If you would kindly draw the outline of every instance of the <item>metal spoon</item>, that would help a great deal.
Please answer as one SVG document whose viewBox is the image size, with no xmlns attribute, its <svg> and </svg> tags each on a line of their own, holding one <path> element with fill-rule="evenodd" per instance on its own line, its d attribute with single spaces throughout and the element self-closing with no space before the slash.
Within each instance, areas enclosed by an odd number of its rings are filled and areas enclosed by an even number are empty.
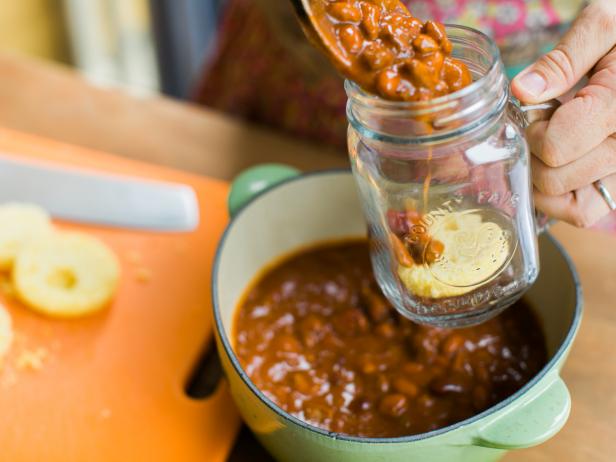
<svg viewBox="0 0 616 462">
<path fill-rule="evenodd" d="M 351 65 L 350 61 L 340 50 L 337 45 L 337 39 L 328 27 L 324 23 L 320 24 L 317 18 L 324 18 L 325 2 L 316 2 L 309 0 L 290 0 L 293 6 L 300 24 L 304 32 L 311 43 L 327 55 L 329 59 L 337 68 L 343 72 Z"/>
</svg>

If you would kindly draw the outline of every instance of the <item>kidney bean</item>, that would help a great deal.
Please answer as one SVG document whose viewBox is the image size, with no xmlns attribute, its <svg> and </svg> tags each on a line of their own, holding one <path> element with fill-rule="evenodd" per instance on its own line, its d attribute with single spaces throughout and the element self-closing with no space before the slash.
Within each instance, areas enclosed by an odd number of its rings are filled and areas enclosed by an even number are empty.
<svg viewBox="0 0 616 462">
<path fill-rule="evenodd" d="M 332 420 L 331 427 L 332 431 L 339 433 L 346 433 L 346 429 L 351 428 L 353 424 L 352 421 L 354 417 L 346 414 L 338 414 L 335 419 Z"/>
<path fill-rule="evenodd" d="M 490 380 L 490 373 L 488 367 L 484 363 L 480 362 L 475 362 L 473 365 L 473 370 L 476 377 L 479 382 L 483 384 L 489 384 Z"/>
<path fill-rule="evenodd" d="M 446 33 L 445 29 L 443 25 L 437 22 L 429 20 L 424 24 L 423 28 L 423 32 L 431 37 L 439 44 L 442 51 L 447 55 L 451 54 L 453 48 L 451 43 Z"/>
<path fill-rule="evenodd" d="M 473 389 L 472 395 L 473 405 L 477 411 L 481 411 L 487 408 L 489 404 L 489 398 L 490 400 L 489 394 L 485 386 L 481 385 L 476 385 Z"/>
<path fill-rule="evenodd" d="M 334 409 L 330 407 L 322 405 L 317 403 L 308 402 L 304 404 L 303 409 L 304 415 L 307 420 L 315 423 L 319 423 L 333 418 L 334 413 Z"/>
<path fill-rule="evenodd" d="M 404 377 L 399 377 L 394 380 L 393 385 L 395 390 L 411 398 L 416 397 L 419 393 L 419 387 L 414 383 L 410 380 Z"/>
<path fill-rule="evenodd" d="M 435 399 L 428 394 L 427 393 L 423 393 L 417 398 L 417 402 L 419 406 L 425 409 L 433 407 L 435 403 Z"/>
<path fill-rule="evenodd" d="M 416 374 L 412 376 L 414 382 L 423 389 L 424 388 L 428 388 L 430 383 L 431 383 L 435 376 L 441 375 L 444 373 L 442 369 L 430 367 L 423 372 Z"/>
<path fill-rule="evenodd" d="M 303 348 L 298 340 L 298 339 L 291 335 L 283 335 L 278 336 L 275 342 L 275 347 L 280 351 L 297 353 Z"/>
<path fill-rule="evenodd" d="M 392 232 L 399 236 L 403 236 L 408 232 L 409 228 L 409 219 L 406 211 L 402 211 L 391 209 L 389 209 L 386 214 L 388 226 Z"/>
<path fill-rule="evenodd" d="M 431 353 L 434 355 L 432 361 L 431 365 L 431 369 L 436 377 L 437 376 L 444 372 L 443 371 L 449 367 L 449 358 L 442 355 L 437 354 L 435 350 Z"/>
<path fill-rule="evenodd" d="M 424 34 L 419 34 L 412 42 L 414 49 L 418 52 L 424 54 L 431 53 L 439 50 L 439 46 L 437 42 L 433 38 L 428 35 Z"/>
<path fill-rule="evenodd" d="M 438 260 L 442 255 L 444 251 L 444 245 L 442 242 L 432 239 L 427 247 L 424 258 L 427 263 L 431 264 Z"/>
<path fill-rule="evenodd" d="M 441 45 L 441 49 L 444 53 L 449 54 L 451 54 L 453 50 L 453 46 L 449 38 L 447 36 L 442 40 Z"/>
<path fill-rule="evenodd" d="M 364 40 L 362 36 L 360 31 L 357 26 L 348 24 L 344 25 L 338 26 L 337 30 L 339 39 L 342 45 L 347 52 L 351 54 L 357 54 L 361 51 L 363 44 Z"/>
<path fill-rule="evenodd" d="M 379 405 L 379 410 L 381 413 L 391 417 L 400 417 L 407 411 L 408 407 L 408 400 L 406 396 L 399 393 L 385 395 Z"/>
<path fill-rule="evenodd" d="M 415 332 L 415 325 L 409 320 L 405 318 L 398 316 L 398 326 L 400 330 L 401 335 L 406 339 L 407 339 L 413 336 Z"/>
<path fill-rule="evenodd" d="M 335 328 L 338 333 L 342 335 L 351 336 L 366 333 L 370 326 L 367 318 L 359 308 L 349 308 L 344 310 L 333 318 L 333 323 Z"/>
<path fill-rule="evenodd" d="M 361 12 L 363 17 L 361 25 L 369 39 L 374 40 L 378 37 L 379 31 L 379 25 L 381 16 L 381 12 L 379 7 L 372 3 L 366 2 L 362 2 L 361 7 Z"/>
<path fill-rule="evenodd" d="M 399 264 L 406 267 L 410 267 L 414 265 L 414 260 L 404 243 L 395 235 L 390 235 L 390 239 L 395 258 Z"/>
<path fill-rule="evenodd" d="M 362 412 L 368 411 L 372 409 L 372 401 L 364 397 L 360 396 L 357 397 L 350 403 L 349 408 L 355 412 Z"/>
<path fill-rule="evenodd" d="M 456 353 L 453 360 L 451 368 L 455 371 L 460 372 L 471 374 L 473 370 L 471 365 L 469 355 L 463 350 Z"/>
<path fill-rule="evenodd" d="M 411 59 L 405 66 L 408 72 L 415 83 L 418 87 L 422 87 L 428 89 L 433 89 L 436 84 L 436 80 L 427 64 L 422 61 L 418 59 Z"/>
<path fill-rule="evenodd" d="M 371 70 L 376 70 L 383 69 L 391 65 L 394 59 L 393 53 L 386 47 L 382 44 L 373 42 L 366 46 L 362 54 L 364 60 Z"/>
<path fill-rule="evenodd" d="M 430 385 L 431 390 L 435 393 L 442 395 L 447 394 L 463 394 L 470 393 L 472 386 L 471 379 L 463 374 L 453 372 L 449 374 L 434 379 Z"/>
<path fill-rule="evenodd" d="M 407 23 L 407 27 L 412 31 L 411 34 L 414 38 L 415 37 L 420 33 L 422 27 L 422 23 L 419 19 L 414 17 L 410 17 Z"/>
<path fill-rule="evenodd" d="M 398 72 L 394 69 L 387 69 L 380 72 L 377 77 L 377 89 L 379 93 L 383 96 L 387 98 L 394 99 L 399 99 L 398 94 L 398 90 L 400 86 L 402 80 Z"/>
<path fill-rule="evenodd" d="M 376 383 L 377 385 L 377 389 L 382 393 L 386 393 L 390 390 L 391 386 L 390 382 L 386 375 L 382 373 L 379 373 L 377 377 Z"/>
<path fill-rule="evenodd" d="M 297 391 L 305 395 L 311 394 L 311 392 L 314 388 L 314 384 L 308 374 L 304 372 L 295 372 L 293 375 L 293 388 Z"/>
<path fill-rule="evenodd" d="M 401 369 L 404 373 L 412 375 L 420 373 L 424 371 L 425 367 L 422 363 L 410 361 L 408 361 L 403 364 Z"/>
<path fill-rule="evenodd" d="M 425 62 L 434 77 L 437 81 L 439 76 L 444 62 L 444 55 L 440 52 L 436 51 L 425 58 Z"/>
<path fill-rule="evenodd" d="M 437 96 L 442 96 L 450 93 L 449 87 L 448 86 L 446 82 L 440 79 L 436 85 L 435 84 L 434 91 Z"/>
<path fill-rule="evenodd" d="M 360 361 L 360 366 L 361 370 L 364 374 L 369 375 L 375 374 L 378 370 L 378 365 L 376 361 L 372 357 L 368 355 L 363 355 Z"/>
<path fill-rule="evenodd" d="M 398 99 L 402 101 L 409 101 L 413 100 L 416 95 L 417 90 L 413 84 L 409 81 L 403 78 L 401 81 L 401 84 L 398 89 Z"/>
<path fill-rule="evenodd" d="M 422 32 L 434 39 L 439 45 L 446 36 L 444 27 L 440 24 L 432 20 L 427 20 L 422 28 Z"/>
<path fill-rule="evenodd" d="M 457 91 L 470 83 L 472 79 L 468 70 L 464 68 L 457 62 L 446 56 L 443 63 L 442 74 L 443 79 L 452 91 Z"/>
<path fill-rule="evenodd" d="M 390 43 L 399 49 L 406 49 L 411 41 L 418 33 L 421 27 L 421 22 L 412 17 L 399 14 L 392 14 L 389 16 L 384 18 L 381 25 L 380 37 L 384 40 Z"/>
<path fill-rule="evenodd" d="M 301 321 L 299 329 L 302 342 L 306 347 L 311 348 L 315 347 L 325 334 L 325 325 L 322 319 L 315 315 L 311 314 Z"/>
<path fill-rule="evenodd" d="M 391 307 L 384 297 L 370 289 L 366 289 L 363 294 L 369 315 L 371 320 L 376 323 L 379 323 L 389 318 L 389 317 L 392 312 Z"/>
<path fill-rule="evenodd" d="M 466 339 L 462 336 L 454 333 L 445 339 L 441 346 L 441 351 L 448 356 L 452 356 L 463 348 L 466 341 Z"/>
<path fill-rule="evenodd" d="M 422 217 L 420 213 L 414 208 L 409 204 L 408 205 L 407 203 L 405 213 L 406 211 L 406 216 L 407 224 L 408 228 L 412 227 L 412 226 L 420 224 L 420 222 Z"/>
<path fill-rule="evenodd" d="M 395 338 L 397 334 L 397 330 L 390 322 L 385 322 L 378 325 L 375 329 L 375 333 L 380 337 L 390 340 Z"/>
<path fill-rule="evenodd" d="M 362 13 L 358 7 L 353 3 L 342 1 L 332 3 L 327 6 L 327 12 L 334 18 L 340 21 L 349 22 L 359 22 L 362 18 Z"/>
</svg>

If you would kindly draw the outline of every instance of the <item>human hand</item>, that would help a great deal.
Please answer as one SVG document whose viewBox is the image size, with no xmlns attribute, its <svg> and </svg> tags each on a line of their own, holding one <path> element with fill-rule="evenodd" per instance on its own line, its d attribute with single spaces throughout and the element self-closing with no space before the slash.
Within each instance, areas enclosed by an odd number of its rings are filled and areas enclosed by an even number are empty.
<svg viewBox="0 0 616 462">
<path fill-rule="evenodd" d="M 585 8 L 558 45 L 512 81 L 512 92 L 521 101 L 528 104 L 540 103 L 563 95 L 573 88 L 585 75 L 589 76 L 588 83 L 556 111 L 549 121 L 533 123 L 527 130 L 527 138 L 532 152 L 531 165 L 536 207 L 548 215 L 580 227 L 590 226 L 610 212 L 610 207 L 594 183 L 599 179 L 616 200 L 616 0 L 596 0 Z"/>
</svg>

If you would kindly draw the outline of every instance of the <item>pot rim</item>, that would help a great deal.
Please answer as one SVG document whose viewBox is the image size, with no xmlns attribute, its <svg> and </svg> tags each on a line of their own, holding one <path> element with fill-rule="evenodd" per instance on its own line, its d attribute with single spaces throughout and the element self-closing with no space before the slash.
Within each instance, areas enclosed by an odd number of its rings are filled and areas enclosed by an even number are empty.
<svg viewBox="0 0 616 462">
<path fill-rule="evenodd" d="M 211 280 L 212 302 L 216 330 L 223 346 L 224 351 L 238 375 L 253 394 L 272 411 L 285 420 L 309 431 L 328 438 L 350 442 L 370 444 L 409 443 L 424 440 L 442 435 L 477 422 L 505 408 L 522 396 L 541 381 L 554 367 L 564 355 L 572 342 L 580 325 L 583 310 L 582 303 L 582 289 L 579 276 L 570 256 L 561 244 L 550 233 L 545 233 L 547 238 L 557 247 L 564 259 L 572 275 L 576 293 L 576 304 L 573 318 L 563 341 L 548 363 L 527 383 L 513 395 L 480 413 L 462 421 L 439 429 L 424 433 L 402 437 L 374 438 L 353 436 L 325 430 L 305 422 L 285 411 L 260 391 L 250 379 L 241 366 L 224 328 L 218 302 L 218 271 L 223 249 L 230 231 L 238 219 L 247 208 L 273 191 L 290 183 L 324 175 L 341 174 L 353 175 L 350 169 L 340 168 L 307 172 L 297 176 L 288 178 L 265 189 L 257 194 L 244 204 L 230 220 L 221 237 L 216 250 Z"/>
</svg>

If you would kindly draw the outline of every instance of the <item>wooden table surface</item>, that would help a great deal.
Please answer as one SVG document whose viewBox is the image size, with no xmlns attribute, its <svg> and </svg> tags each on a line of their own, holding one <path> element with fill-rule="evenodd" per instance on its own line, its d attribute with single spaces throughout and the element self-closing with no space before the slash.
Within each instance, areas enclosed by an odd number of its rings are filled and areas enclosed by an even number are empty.
<svg viewBox="0 0 616 462">
<path fill-rule="evenodd" d="M 247 166 L 263 162 L 285 162 L 305 170 L 346 166 L 346 156 L 321 147 L 289 138 L 233 120 L 211 111 L 161 98 L 136 99 L 117 91 L 93 87 L 72 71 L 53 65 L 18 56 L 0 53 L 0 125 L 76 144 L 192 171 L 223 179 L 229 179 Z M 616 250 L 616 237 L 597 231 L 576 229 L 563 224 L 553 227 L 553 233 L 563 244 L 572 257 L 580 274 L 584 290 L 585 312 L 581 329 L 563 373 L 572 395 L 573 407 L 570 419 L 565 428 L 553 439 L 538 447 L 510 453 L 504 458 L 504 462 L 583 461 L 604 462 L 616 460 Z M 231 460 L 256 460 L 256 452 L 245 458 L 240 446 Z"/>
</svg>

